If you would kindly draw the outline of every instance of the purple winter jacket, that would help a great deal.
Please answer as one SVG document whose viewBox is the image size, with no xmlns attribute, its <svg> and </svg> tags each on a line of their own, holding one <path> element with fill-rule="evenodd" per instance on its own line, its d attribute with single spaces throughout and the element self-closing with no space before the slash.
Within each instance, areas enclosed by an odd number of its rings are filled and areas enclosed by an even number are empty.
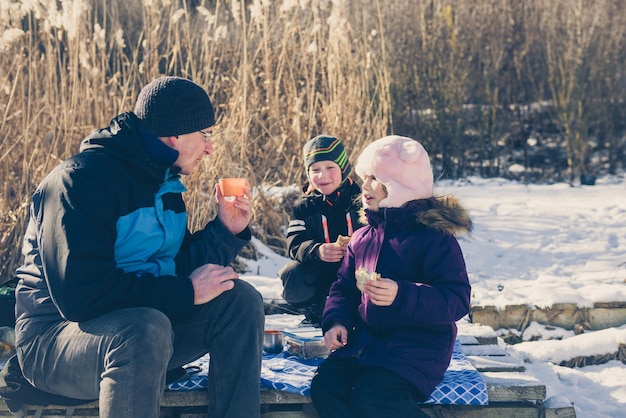
<svg viewBox="0 0 626 418">
<path fill-rule="evenodd" d="M 455 322 L 464 317 L 470 310 L 470 286 L 463 256 L 455 235 L 471 231 L 472 224 L 468 214 L 454 197 L 436 197 L 411 201 L 399 208 L 381 208 L 380 212 L 364 211 L 369 225 L 357 230 L 350 241 L 347 254 L 338 272 L 338 279 L 331 287 L 323 314 L 322 327 L 324 333 L 336 323 L 343 324 L 349 331 L 348 344 L 330 355 L 344 357 L 357 356 L 360 365 L 381 367 L 391 370 L 412 383 L 424 401 L 428 398 L 443 376 L 452 356 L 457 330 Z M 398 282 L 398 293 L 394 302 L 388 308 L 373 305 L 368 295 L 363 294 L 356 288 L 355 269 L 362 267 Z"/>
</svg>

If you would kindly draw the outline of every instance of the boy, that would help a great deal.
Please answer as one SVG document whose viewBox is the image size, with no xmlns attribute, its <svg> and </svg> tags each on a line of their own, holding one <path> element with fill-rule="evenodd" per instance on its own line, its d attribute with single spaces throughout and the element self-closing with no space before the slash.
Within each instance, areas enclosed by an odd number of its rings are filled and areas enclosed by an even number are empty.
<svg viewBox="0 0 626 418">
<path fill-rule="evenodd" d="M 310 140 L 303 146 L 303 155 L 308 181 L 304 188 L 304 194 L 300 203 L 294 207 L 287 233 L 288 249 L 289 256 L 292 260 L 284 266 L 278 274 L 283 284 L 283 297 L 292 307 L 305 315 L 304 325 L 319 326 L 323 306 L 331 284 L 336 278 L 337 271 L 346 252 L 347 244 L 346 237 L 350 237 L 355 230 L 363 226 L 359 221 L 360 199 L 361 188 L 350 177 L 352 168 L 341 140 L 331 136 L 321 135 Z"/>
</svg>

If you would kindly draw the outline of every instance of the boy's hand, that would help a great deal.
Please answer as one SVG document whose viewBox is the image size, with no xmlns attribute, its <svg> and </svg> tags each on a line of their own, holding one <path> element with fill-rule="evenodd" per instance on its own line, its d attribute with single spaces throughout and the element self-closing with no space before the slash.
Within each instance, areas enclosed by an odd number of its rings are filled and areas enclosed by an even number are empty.
<svg viewBox="0 0 626 418">
<path fill-rule="evenodd" d="M 324 243 L 319 246 L 318 249 L 319 258 L 323 261 L 328 262 L 339 262 L 343 258 L 346 253 L 346 247 L 342 247 L 338 246 L 334 243 Z"/>
</svg>

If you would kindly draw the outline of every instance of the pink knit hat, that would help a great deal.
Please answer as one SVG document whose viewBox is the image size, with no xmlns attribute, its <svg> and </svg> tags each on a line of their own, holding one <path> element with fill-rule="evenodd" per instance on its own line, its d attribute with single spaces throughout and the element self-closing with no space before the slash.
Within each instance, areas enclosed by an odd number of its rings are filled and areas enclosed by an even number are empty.
<svg viewBox="0 0 626 418">
<path fill-rule="evenodd" d="M 372 175 L 386 187 L 388 196 L 379 203 L 379 207 L 400 207 L 405 203 L 412 200 L 429 198 L 433 196 L 433 175 L 428 154 L 419 142 L 410 138 L 394 135 L 384 137 L 373 142 L 364 149 L 359 157 L 355 167 L 356 174 L 364 180 L 365 176 Z"/>
</svg>

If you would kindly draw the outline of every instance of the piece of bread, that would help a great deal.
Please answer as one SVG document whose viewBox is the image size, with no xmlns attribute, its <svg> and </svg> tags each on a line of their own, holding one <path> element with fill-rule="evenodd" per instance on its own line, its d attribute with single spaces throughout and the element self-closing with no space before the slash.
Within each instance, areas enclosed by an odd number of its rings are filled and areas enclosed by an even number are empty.
<svg viewBox="0 0 626 418">
<path fill-rule="evenodd" d="M 346 246 L 350 240 L 350 237 L 348 236 L 339 235 L 336 240 L 335 244 L 340 247 Z"/>
<path fill-rule="evenodd" d="M 379 273 L 374 272 L 370 272 L 363 267 L 359 267 L 355 272 L 356 284 L 357 288 L 361 291 L 365 290 L 364 289 L 364 285 L 367 280 L 380 280 L 381 277 Z"/>
</svg>

